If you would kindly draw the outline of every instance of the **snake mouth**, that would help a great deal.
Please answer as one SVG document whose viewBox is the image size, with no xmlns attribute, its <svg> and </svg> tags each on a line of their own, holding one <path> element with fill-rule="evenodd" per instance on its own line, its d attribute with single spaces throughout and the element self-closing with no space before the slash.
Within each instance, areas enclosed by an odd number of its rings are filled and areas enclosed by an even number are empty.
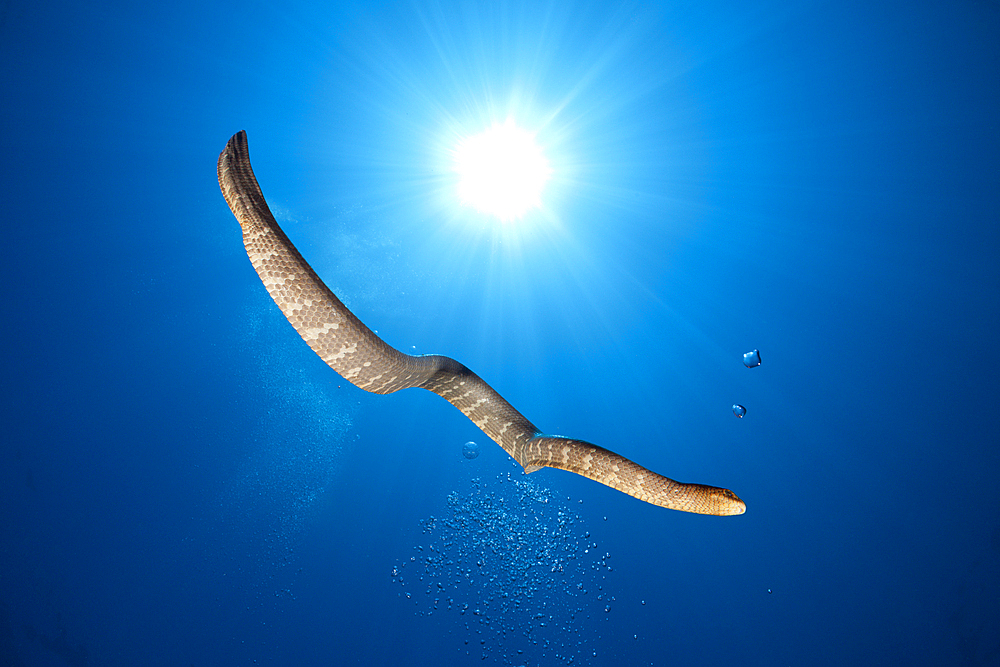
<svg viewBox="0 0 1000 667">
<path fill-rule="evenodd" d="M 723 489 L 727 501 L 724 503 L 730 510 L 724 514 L 730 516 L 741 515 L 746 512 L 746 503 L 734 493 L 727 489 Z"/>
</svg>

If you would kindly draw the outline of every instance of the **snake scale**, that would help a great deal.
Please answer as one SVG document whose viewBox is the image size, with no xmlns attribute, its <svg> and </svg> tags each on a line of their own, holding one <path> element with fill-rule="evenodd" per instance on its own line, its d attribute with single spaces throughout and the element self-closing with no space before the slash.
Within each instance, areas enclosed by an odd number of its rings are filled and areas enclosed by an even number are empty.
<svg viewBox="0 0 1000 667">
<path fill-rule="evenodd" d="M 712 515 L 737 515 L 745 512 L 745 504 L 730 490 L 703 485 L 680 483 L 646 469 L 628 459 L 591 443 L 543 434 L 481 378 L 459 362 L 441 355 L 410 356 L 391 347 L 358 319 L 321 280 L 283 232 L 270 211 L 251 168 L 245 131 L 232 136 L 218 160 L 218 179 L 224 197 L 242 229 L 244 245 L 253 266 L 273 300 L 306 343 L 335 371 L 361 389 L 382 395 L 413 387 L 425 388 L 448 400 L 530 473 L 546 466 L 576 473 L 650 503 L 675 510 Z"/>
</svg>

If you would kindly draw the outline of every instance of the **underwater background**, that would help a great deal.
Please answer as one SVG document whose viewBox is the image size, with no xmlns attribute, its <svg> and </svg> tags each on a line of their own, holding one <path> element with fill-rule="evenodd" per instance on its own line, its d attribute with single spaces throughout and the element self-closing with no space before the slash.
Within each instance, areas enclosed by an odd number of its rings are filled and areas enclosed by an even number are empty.
<svg viewBox="0 0 1000 667">
<path fill-rule="evenodd" d="M 1000 390 L 1000 5 L 995 2 L 271 2 L 60 3 L 0 2 L 0 185 L 3 287 L 0 449 L 0 665 L 889 665 L 1000 664 Z M 428 392 L 368 395 L 337 376 L 297 336 L 260 284 L 216 181 L 216 159 L 231 134 L 246 129 L 256 175 L 282 227 L 334 292 L 388 343 L 408 353 L 444 353 L 471 367 L 541 429 L 602 445 L 670 478 L 731 488 L 748 504 L 742 517 L 701 516 L 660 509 L 573 474 L 547 468 L 528 475 L 457 410 Z M 535 135 L 553 170 L 539 209 L 504 223 L 460 203 L 451 159 L 456 141 L 509 118 Z M 763 363 L 748 370 L 742 356 L 755 348 Z"/>
</svg>

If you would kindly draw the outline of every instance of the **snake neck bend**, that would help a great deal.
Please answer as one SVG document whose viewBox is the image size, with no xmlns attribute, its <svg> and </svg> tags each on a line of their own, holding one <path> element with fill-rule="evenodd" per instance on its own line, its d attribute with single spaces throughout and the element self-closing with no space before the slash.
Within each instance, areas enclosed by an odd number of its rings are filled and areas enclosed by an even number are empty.
<svg viewBox="0 0 1000 667">
<path fill-rule="evenodd" d="M 405 354 L 387 344 L 357 318 L 322 281 L 283 232 L 270 211 L 251 168 L 246 135 L 242 130 L 231 138 L 218 160 L 218 180 L 224 197 L 242 229 L 244 245 L 253 266 L 271 297 L 303 340 L 336 372 L 361 389 L 380 395 L 412 387 L 423 388 L 438 394 L 455 406 L 530 473 L 545 466 L 577 473 L 650 503 L 676 510 L 715 515 L 733 515 L 745 512 L 745 504 L 729 490 L 696 484 L 680 483 L 646 469 L 628 459 L 600 447 L 578 440 L 544 435 L 479 376 L 454 359 L 438 355 L 416 356 Z"/>
</svg>

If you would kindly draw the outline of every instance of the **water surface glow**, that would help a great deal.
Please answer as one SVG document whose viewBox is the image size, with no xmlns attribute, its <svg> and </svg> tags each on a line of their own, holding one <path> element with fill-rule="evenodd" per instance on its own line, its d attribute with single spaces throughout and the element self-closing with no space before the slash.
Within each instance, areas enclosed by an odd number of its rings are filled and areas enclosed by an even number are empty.
<svg viewBox="0 0 1000 667">
<path fill-rule="evenodd" d="M 542 190 L 552 171 L 547 160 L 535 142 L 534 136 L 508 119 L 462 141 L 455 150 L 455 166 L 460 177 L 459 194 L 462 202 L 505 221 L 517 219 L 530 209 L 540 207 Z"/>
</svg>

